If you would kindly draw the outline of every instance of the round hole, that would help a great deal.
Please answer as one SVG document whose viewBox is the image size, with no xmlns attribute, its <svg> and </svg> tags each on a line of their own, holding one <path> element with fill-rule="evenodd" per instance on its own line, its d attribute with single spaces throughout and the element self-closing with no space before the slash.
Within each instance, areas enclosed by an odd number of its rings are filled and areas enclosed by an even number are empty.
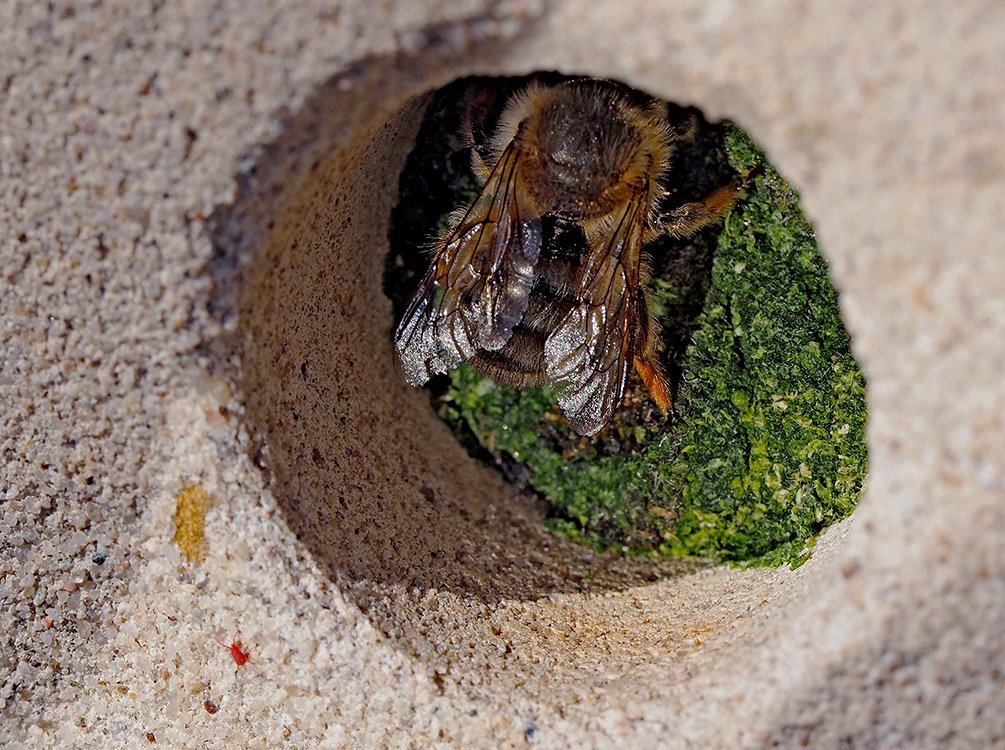
<svg viewBox="0 0 1005 750">
<path fill-rule="evenodd" d="M 562 326 L 560 317 L 587 303 L 582 287 L 589 247 L 575 213 L 545 215 L 540 253 L 526 313 L 501 349 L 478 349 L 468 364 L 430 378 L 434 407 L 474 456 L 498 468 L 510 482 L 534 492 L 546 504 L 549 526 L 595 546 L 654 556 L 683 555 L 750 564 L 805 561 L 819 531 L 852 511 L 866 471 L 864 379 L 853 358 L 827 268 L 795 192 L 744 133 L 731 123 L 709 123 L 697 109 L 662 102 L 620 83 L 547 74 L 528 77 L 462 79 L 433 94 L 400 180 L 399 199 L 392 212 L 385 288 L 403 325 L 409 300 L 431 288 L 426 269 L 461 247 L 458 230 L 491 197 L 516 206 L 533 189 L 511 175 L 509 183 L 477 177 L 473 159 L 487 165 L 495 137 L 532 90 L 540 108 L 547 104 L 542 92 L 585 91 L 609 110 L 611 102 L 657 113 L 658 136 L 672 151 L 659 183 L 666 193 L 654 208 L 653 226 L 686 204 L 699 211 L 726 187 L 745 184 L 726 216 L 694 231 L 666 232 L 647 243 L 641 261 L 648 273 L 614 301 L 619 305 L 638 293 L 647 302 L 632 322 L 653 317 L 658 342 L 657 365 L 665 371 L 676 404 L 670 417 L 660 411 L 638 374 L 631 371 L 622 404 L 599 432 L 588 439 L 577 433 L 556 400 L 559 387 L 516 389 L 513 384 L 548 379 L 544 342 Z M 492 251 L 488 233 L 463 246 L 468 267 Z M 413 309 L 409 323 L 433 331 L 432 305 Z M 413 331 L 398 355 L 415 354 L 423 343 Z M 615 330 L 594 333 L 594 343 L 607 343 L 618 337 Z M 601 249 L 616 236 L 613 227 L 592 241 Z"/>
<path fill-rule="evenodd" d="M 534 685 L 535 694 L 580 690 L 587 675 L 599 688 L 614 678 L 633 678 L 651 667 L 653 644 L 659 644 L 660 664 L 701 649 L 703 634 L 726 626 L 749 602 L 750 590 L 729 570 L 698 572 L 699 562 L 670 556 L 644 557 L 599 551 L 548 530 L 540 500 L 507 482 L 496 470 L 471 457 L 430 405 L 427 394 L 406 385 L 394 363 L 392 303 L 384 293 L 390 219 L 399 199 L 400 176 L 413 149 L 431 96 L 425 83 L 375 71 L 369 79 L 333 82 L 287 124 L 282 138 L 253 161 L 235 205 L 214 217 L 219 295 L 213 305 L 229 331 L 216 355 L 243 400 L 251 454 L 266 473 L 284 519 L 319 566 L 398 646 L 447 679 L 472 689 L 488 680 L 497 688 Z M 682 604 L 673 620 L 645 615 L 679 600 Z"/>
</svg>

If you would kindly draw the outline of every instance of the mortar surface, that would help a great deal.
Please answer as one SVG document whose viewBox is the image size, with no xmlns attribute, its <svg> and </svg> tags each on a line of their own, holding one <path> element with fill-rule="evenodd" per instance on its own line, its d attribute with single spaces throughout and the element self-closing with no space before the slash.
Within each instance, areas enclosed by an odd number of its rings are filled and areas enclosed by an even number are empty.
<svg viewBox="0 0 1005 750">
<path fill-rule="evenodd" d="M 1005 253 L 998 224 L 1005 205 L 1004 8 L 991 0 L 952 7 L 937 2 L 634 3 L 466 3 L 329 3 L 52 6 L 11 2 L 0 8 L 0 274 L 2 446 L 0 536 L 0 744 L 17 747 L 202 747 L 540 747 L 984 746 L 1005 744 L 1001 699 L 1005 609 Z M 609 76 L 743 124 L 799 189 L 828 256 L 857 355 L 869 376 L 871 484 L 854 516 L 825 534 L 811 560 L 798 570 L 653 570 L 632 561 L 597 557 L 542 532 L 534 508 L 463 454 L 420 394 L 407 388 L 392 371 L 390 304 L 378 292 L 390 203 L 417 116 L 413 97 L 464 74 L 522 74 L 539 68 Z M 175 543 L 176 496 L 195 484 L 208 493 L 203 560 L 188 560 Z M 219 643 L 237 637 L 251 654 L 243 667 Z"/>
</svg>

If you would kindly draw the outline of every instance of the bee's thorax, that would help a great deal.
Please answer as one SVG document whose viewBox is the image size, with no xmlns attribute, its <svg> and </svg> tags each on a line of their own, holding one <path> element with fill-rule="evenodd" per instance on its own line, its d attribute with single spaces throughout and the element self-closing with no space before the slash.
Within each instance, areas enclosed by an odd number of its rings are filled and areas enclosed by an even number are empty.
<svg viewBox="0 0 1005 750">
<path fill-rule="evenodd" d="M 522 182 L 540 211 L 580 220 L 598 219 L 607 215 L 640 188 L 649 188 L 656 174 L 662 167 L 663 153 L 654 153 L 665 143 L 662 134 L 643 110 L 630 102 L 609 86 L 600 88 L 591 82 L 579 82 L 549 89 L 543 101 L 530 111 L 521 125 L 521 145 L 524 150 Z M 655 127 L 656 133 L 645 132 Z"/>
</svg>

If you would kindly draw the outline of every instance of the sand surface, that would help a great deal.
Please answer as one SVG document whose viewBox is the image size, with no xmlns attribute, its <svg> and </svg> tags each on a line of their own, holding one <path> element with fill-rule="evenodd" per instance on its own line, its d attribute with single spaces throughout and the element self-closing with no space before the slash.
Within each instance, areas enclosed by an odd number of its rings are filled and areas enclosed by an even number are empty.
<svg viewBox="0 0 1005 750">
<path fill-rule="evenodd" d="M 1005 747 L 1005 457 L 1005 249 L 999 222 L 1005 210 L 1005 8 L 1000 3 L 868 2 L 488 2 L 240 4 L 53 4 L 11 2 L 0 8 L 0 529 L 0 744 L 12 747 L 766 747 Z M 822 539 L 810 561 L 797 571 L 664 568 L 595 555 L 546 533 L 532 504 L 468 457 L 392 365 L 390 305 L 380 288 L 389 214 L 424 92 L 462 75 L 545 69 L 609 76 L 740 122 L 801 191 L 831 266 L 855 349 L 869 377 L 871 478 L 859 510 Z M 196 509 L 177 516 L 178 497 L 207 496 L 203 544 Z M 235 638 L 251 659 L 240 666 L 226 647 Z"/>
</svg>

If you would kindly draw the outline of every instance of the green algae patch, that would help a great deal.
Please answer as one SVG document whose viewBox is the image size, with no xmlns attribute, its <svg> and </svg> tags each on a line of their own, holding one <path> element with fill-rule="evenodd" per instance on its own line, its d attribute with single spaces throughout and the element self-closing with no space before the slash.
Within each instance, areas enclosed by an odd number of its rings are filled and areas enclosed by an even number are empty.
<svg viewBox="0 0 1005 750">
<path fill-rule="evenodd" d="M 854 510 L 867 470 L 865 380 L 851 353 L 834 290 L 810 225 L 799 209 L 798 195 L 740 129 L 704 123 L 704 134 L 669 180 L 682 188 L 670 200 L 697 200 L 735 174 L 758 174 L 722 222 L 693 239 L 660 241 L 651 246 L 653 307 L 662 325 L 664 357 L 676 387 L 674 416 L 664 420 L 638 380 L 629 384 L 622 410 L 593 440 L 571 432 L 549 388 L 518 390 L 500 385 L 463 366 L 431 385 L 435 407 L 473 454 L 497 466 L 509 480 L 546 500 L 550 527 L 592 546 L 651 555 L 693 556 L 739 564 L 800 564 L 808 558 L 818 533 Z M 432 193 L 424 184 L 413 191 L 426 197 Z"/>
<path fill-rule="evenodd" d="M 742 133 L 731 128 L 726 139 L 731 158 L 741 171 L 762 163 L 766 172 L 750 195 L 727 217 L 716 250 L 709 295 L 687 355 L 687 373 L 681 388 L 679 426 L 664 455 L 671 463 L 672 489 L 680 492 L 678 516 L 666 542 L 671 553 L 703 555 L 736 562 L 798 563 L 805 559 L 818 532 L 852 512 L 865 480 L 867 466 L 865 380 L 850 352 L 850 341 L 840 317 L 837 297 L 810 225 L 799 210 L 797 195 Z"/>
</svg>

